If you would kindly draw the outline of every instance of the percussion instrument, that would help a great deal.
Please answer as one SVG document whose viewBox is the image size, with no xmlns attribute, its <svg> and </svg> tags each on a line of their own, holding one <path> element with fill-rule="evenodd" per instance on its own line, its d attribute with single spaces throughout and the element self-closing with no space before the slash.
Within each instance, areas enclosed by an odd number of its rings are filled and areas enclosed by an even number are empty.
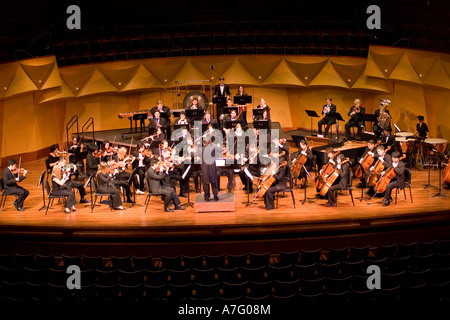
<svg viewBox="0 0 450 320">
<path fill-rule="evenodd" d="M 447 147 L 447 145 L 448 141 L 446 139 L 438 138 L 428 138 L 430 139 L 425 139 L 424 142 L 429 144 L 433 145 L 437 152 L 442 154 L 443 153 L 444 153 Z"/>
<path fill-rule="evenodd" d="M 402 153 L 409 153 L 413 145 L 415 140 L 411 139 L 407 139 L 407 137 L 401 136 L 400 137 L 396 137 L 395 140 L 398 144 L 399 143 Z"/>
<path fill-rule="evenodd" d="M 407 137 L 414 136 L 414 133 L 410 132 L 398 132 L 394 135 L 397 137 Z"/>
</svg>

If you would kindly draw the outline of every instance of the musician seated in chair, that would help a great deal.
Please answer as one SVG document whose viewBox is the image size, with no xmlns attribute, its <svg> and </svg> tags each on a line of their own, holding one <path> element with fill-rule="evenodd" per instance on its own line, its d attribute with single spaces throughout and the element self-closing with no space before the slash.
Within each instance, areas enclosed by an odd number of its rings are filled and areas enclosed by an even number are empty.
<svg viewBox="0 0 450 320">
<path fill-rule="evenodd" d="M 332 207 L 336 206 L 337 202 L 336 201 L 335 191 L 345 189 L 352 185 L 350 180 L 349 182 L 350 176 L 350 167 L 348 162 L 344 162 L 345 158 L 344 154 L 338 154 L 336 161 L 336 168 L 339 172 L 339 176 L 334 183 L 328 190 L 328 206 Z"/>
<path fill-rule="evenodd" d="M 154 134 L 159 127 L 163 133 L 166 133 L 167 124 L 166 119 L 162 118 L 160 115 L 160 111 L 158 110 L 156 110 L 154 114 L 153 118 L 149 119 L 149 126 L 148 124 L 149 130 L 149 134 Z M 170 122 L 169 125 L 170 127 Z"/>
<path fill-rule="evenodd" d="M 359 160 L 359 164 L 358 165 L 362 164 L 363 160 L 367 154 L 373 158 L 373 162 L 376 162 L 378 158 L 378 154 L 376 151 L 375 144 L 374 140 L 370 139 L 367 143 L 367 146 L 363 154 Z M 367 172 L 364 172 L 362 166 L 360 166 L 362 171 L 362 177 L 360 178 L 361 184 L 357 187 L 367 187 L 366 180 L 366 176 Z"/>
<path fill-rule="evenodd" d="M 272 184 L 266 191 L 264 194 L 264 203 L 267 210 L 271 210 L 275 208 L 274 201 L 274 197 L 276 193 L 277 192 L 286 188 L 286 186 L 287 166 L 280 166 L 274 176 L 273 176 L 275 180 Z M 280 160 L 280 165 L 284 163 L 283 157 L 281 157 Z"/>
<path fill-rule="evenodd" d="M 396 151 L 392 153 L 392 167 L 394 168 L 395 176 L 391 181 L 387 184 L 383 201 L 383 207 L 389 206 L 392 200 L 391 195 L 392 189 L 395 188 L 403 189 L 405 186 L 405 165 L 403 161 L 399 160 L 400 156 L 399 152 Z M 383 175 L 385 171 L 381 173 Z"/>
<path fill-rule="evenodd" d="M 328 164 L 330 164 L 332 168 L 335 168 L 336 162 L 334 158 L 335 158 L 335 154 L 333 148 L 330 147 L 326 149 L 326 154 L 328 158 Z M 315 177 L 316 184 L 317 184 L 317 180 L 321 178 L 324 168 L 326 165 L 326 164 L 319 170 L 319 174 Z M 322 197 L 320 194 L 320 189 L 319 189 L 316 187 L 317 192 L 316 197 Z"/>
<path fill-rule="evenodd" d="M 392 132 L 392 128 L 390 125 L 390 120 L 391 118 L 389 110 L 387 110 L 387 104 L 382 101 L 381 101 L 379 105 L 379 109 L 375 110 L 375 112 L 374 113 L 377 119 L 377 122 L 373 124 L 373 133 L 378 137 L 380 137 L 382 133 L 383 129 L 388 129 Z"/>
<path fill-rule="evenodd" d="M 180 201 L 178 197 L 174 188 L 164 185 L 162 181 L 166 175 L 162 172 L 163 168 L 159 165 L 162 164 L 156 159 L 152 159 L 150 163 L 150 167 L 146 173 L 146 179 L 148 180 L 150 189 L 149 192 L 155 195 L 162 195 L 164 202 L 164 211 L 169 212 L 173 212 L 170 206 L 172 202 L 175 206 L 175 210 L 184 210 L 185 208 L 180 205 Z"/>
<path fill-rule="evenodd" d="M 311 172 L 313 164 L 314 156 L 311 149 L 309 147 L 305 140 L 301 140 L 299 144 L 299 148 L 298 153 L 296 157 L 292 162 L 292 167 L 294 167 L 295 166 L 297 161 L 299 161 L 302 156 L 302 155 L 306 157 L 306 162 L 302 165 L 301 170 L 298 176 L 293 178 L 295 179 L 299 179 L 300 181 L 299 182 L 300 188 L 305 188 L 307 183 L 307 179 L 308 177 L 307 172 Z"/>
<path fill-rule="evenodd" d="M 390 154 L 394 151 L 395 143 L 395 138 L 391 133 L 390 127 L 385 129 L 383 129 L 381 136 L 379 140 L 381 145 L 382 145 L 386 148 L 390 147 L 390 150 L 387 152 Z"/>
<path fill-rule="evenodd" d="M 325 135 L 328 135 L 331 125 L 335 124 L 337 119 L 336 118 L 336 113 L 337 109 L 336 105 L 332 104 L 332 98 L 328 97 L 326 100 L 327 102 L 323 107 L 322 111 L 322 115 L 324 116 L 318 123 L 318 131 L 319 135 L 322 135 L 322 126 L 325 125 Z"/>
<path fill-rule="evenodd" d="M 390 155 L 385 152 L 385 149 L 383 145 L 379 145 L 377 148 L 378 160 L 376 161 L 381 161 L 382 164 L 385 169 L 390 167 L 392 163 L 392 159 Z M 365 193 L 369 195 L 374 195 L 375 193 L 374 186 L 371 186 Z M 371 166 L 368 173 L 367 174 L 367 178 L 368 178 L 375 168 L 375 164 Z"/>
<path fill-rule="evenodd" d="M 350 131 L 351 127 L 357 127 L 357 138 L 361 137 L 362 130 L 364 126 L 364 120 L 365 108 L 361 106 L 361 102 L 359 99 L 355 99 L 354 102 L 354 106 L 351 107 L 347 115 L 351 117 L 345 125 L 345 131 L 346 139 L 349 140 L 351 139 L 351 133 Z"/>
<path fill-rule="evenodd" d="M 4 170 L 3 175 L 3 180 L 5 188 L 4 195 L 17 195 L 17 200 L 13 202 L 17 211 L 24 211 L 23 206 L 25 199 L 29 196 L 29 191 L 22 187 L 17 184 L 25 179 L 28 170 L 23 170 L 23 168 L 19 168 L 24 172 L 22 173 L 18 170 L 17 163 L 13 158 L 8 161 L 8 167 Z"/>
</svg>

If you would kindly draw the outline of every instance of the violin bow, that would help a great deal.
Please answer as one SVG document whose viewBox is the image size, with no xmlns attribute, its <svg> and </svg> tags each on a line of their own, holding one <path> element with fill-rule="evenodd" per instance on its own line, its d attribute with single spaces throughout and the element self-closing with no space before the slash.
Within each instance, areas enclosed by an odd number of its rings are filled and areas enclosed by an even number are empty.
<svg viewBox="0 0 450 320">
<path fill-rule="evenodd" d="M 21 162 L 21 156 L 19 160 L 18 176 L 19 178 L 20 176 Z"/>
</svg>

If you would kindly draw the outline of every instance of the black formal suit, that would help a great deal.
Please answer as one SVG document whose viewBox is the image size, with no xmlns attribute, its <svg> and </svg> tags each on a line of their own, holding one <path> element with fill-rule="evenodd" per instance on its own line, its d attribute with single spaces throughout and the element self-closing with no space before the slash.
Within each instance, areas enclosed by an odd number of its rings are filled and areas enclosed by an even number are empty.
<svg viewBox="0 0 450 320">
<path fill-rule="evenodd" d="M 390 155 L 386 153 L 385 153 L 383 157 L 378 156 L 378 158 L 376 162 L 375 160 L 372 166 L 376 166 L 375 165 L 379 160 L 382 161 L 383 167 L 384 165 L 384 171 L 392 165 L 392 159 Z M 366 193 L 373 194 L 375 193 L 374 187 L 372 185 Z M 371 171 L 369 170 L 366 174 L 366 181 L 369 176 Z"/>
<path fill-rule="evenodd" d="M 357 165 L 360 166 L 363 173 L 362 177 L 360 180 L 364 188 L 367 187 L 366 178 L 368 172 L 365 172 L 362 167 L 361 162 L 368 153 L 371 152 L 373 153 L 373 157 L 374 159 L 372 164 L 376 163 L 376 162 L 378 159 L 378 154 L 375 147 L 372 150 L 367 147 L 366 148 L 364 152 L 358 162 Z"/>
<path fill-rule="evenodd" d="M 5 190 L 5 194 L 10 195 L 16 195 L 17 197 L 16 208 L 23 208 L 23 205 L 25 200 L 28 196 L 29 195 L 29 191 L 22 187 L 18 185 L 16 179 L 16 175 L 13 174 L 9 168 L 6 168 L 3 173 L 3 178 Z M 19 179 L 19 183 L 25 179 L 25 175 L 21 175 Z"/>
<path fill-rule="evenodd" d="M 357 136 L 360 137 L 364 126 L 364 122 L 365 108 L 361 106 L 360 107 L 360 111 L 351 116 L 355 109 L 355 106 L 352 106 L 347 115 L 352 117 L 349 120 L 345 125 L 345 128 L 346 138 L 349 139 L 351 138 L 351 133 L 350 131 L 351 127 L 357 127 Z"/>
<path fill-rule="evenodd" d="M 97 175 L 98 186 L 97 190 L 101 193 L 110 193 L 111 195 L 112 207 L 116 208 L 122 205 L 121 195 L 119 190 L 116 187 L 112 181 L 111 177 L 101 172 L 100 171 Z"/>
<path fill-rule="evenodd" d="M 158 126 L 159 125 L 164 133 L 166 133 L 167 125 L 167 121 L 163 118 L 161 117 L 157 119 L 155 118 L 153 118 L 149 120 L 149 126 L 148 124 L 149 129 L 149 133 L 150 135 L 155 133 Z"/>
<path fill-rule="evenodd" d="M 170 118 L 170 108 L 166 106 L 164 106 L 163 105 L 162 110 L 157 109 L 159 108 L 156 106 L 151 109 L 151 112 L 154 116 L 154 113 L 159 110 L 159 111 L 160 111 L 160 118 L 164 119 L 165 121 L 165 125 L 163 129 L 163 130 L 166 134 L 169 140 L 171 135 Z"/>
<path fill-rule="evenodd" d="M 336 105 L 332 104 L 330 106 L 330 111 L 326 113 L 326 109 L 327 105 L 324 105 L 322 111 L 322 115 L 324 116 L 318 123 L 319 134 L 322 134 L 322 126 L 324 125 L 326 126 L 325 131 L 325 135 L 328 134 L 331 125 L 336 123 L 336 113 L 337 109 Z"/>
<path fill-rule="evenodd" d="M 229 91 L 229 86 L 226 84 L 223 85 L 221 90 L 221 85 L 219 84 L 215 86 L 214 95 L 214 96 L 223 97 L 227 97 L 231 96 L 230 89 Z M 217 104 L 217 113 L 215 114 L 219 115 L 223 113 L 223 108 L 226 104 L 226 101 L 225 103 Z"/>
<path fill-rule="evenodd" d="M 88 153 L 88 154 L 86 157 L 86 174 L 90 176 L 93 174 L 95 175 L 97 173 L 99 162 L 100 164 L 99 158 L 93 156 L 92 153 Z"/>
<path fill-rule="evenodd" d="M 328 193 L 328 200 L 330 204 L 330 205 L 334 205 L 336 202 L 335 191 L 344 189 L 348 188 L 351 184 L 350 177 L 350 167 L 348 163 L 343 163 L 345 164 L 342 164 L 340 169 L 338 169 L 339 173 L 339 177 L 331 187 L 329 188 Z"/>
<path fill-rule="evenodd" d="M 135 159 L 132 163 L 132 167 L 133 171 L 136 170 L 133 178 L 134 180 L 134 185 L 135 189 L 139 189 L 141 192 L 145 191 L 145 184 L 144 182 L 145 174 L 149 166 L 151 158 L 149 157 L 145 157 L 145 155 L 141 161 L 139 158 L 140 154 L 139 150 L 135 150 L 133 154 L 135 158 Z"/>
<path fill-rule="evenodd" d="M 389 183 L 386 187 L 385 194 L 385 200 L 390 201 L 391 197 L 391 193 L 393 188 L 397 188 L 402 189 L 405 187 L 405 173 L 406 167 L 403 161 L 399 161 L 398 165 L 395 169 L 394 167 L 395 176 Z"/>
<path fill-rule="evenodd" d="M 275 208 L 274 201 L 274 197 L 276 193 L 277 192 L 285 188 L 286 188 L 286 178 L 287 174 L 286 171 L 287 166 L 284 166 L 280 168 L 279 169 L 274 176 L 275 180 L 273 184 L 272 184 L 270 188 L 268 188 L 264 194 L 264 203 L 267 210 L 270 210 Z M 280 163 L 281 165 L 281 160 Z"/>
<path fill-rule="evenodd" d="M 376 136 L 379 137 L 381 136 L 383 129 L 384 128 L 381 128 L 378 122 L 377 122 L 373 124 L 373 131 Z M 380 115 L 380 109 L 376 109 L 374 113 L 376 118 L 378 118 Z M 387 130 L 392 131 L 392 127 L 390 125 L 385 129 L 389 129 Z M 387 114 L 390 114 L 389 110 L 384 109 Z"/>
<path fill-rule="evenodd" d="M 153 168 L 149 168 L 146 173 L 146 178 L 149 184 L 149 188 L 150 188 L 149 192 L 156 195 L 162 195 L 164 199 L 164 210 L 169 209 L 170 204 L 173 202 L 176 208 L 180 206 L 180 202 L 178 197 L 174 188 L 163 185 L 163 179 L 165 178 L 165 174 L 159 171 L 155 171 Z"/>
<path fill-rule="evenodd" d="M 390 149 L 388 152 L 390 154 L 394 151 L 395 143 L 395 136 L 391 135 L 388 135 L 388 136 L 383 133 L 380 138 L 381 144 L 382 145 L 385 147 L 385 150 L 389 145 Z"/>
<path fill-rule="evenodd" d="M 306 161 L 303 165 L 299 175 L 298 177 L 294 177 L 294 178 L 301 179 L 305 179 L 305 185 L 307 182 L 307 175 L 305 169 L 309 172 L 313 169 L 312 168 L 314 160 L 314 156 L 311 149 L 308 147 L 305 152 L 306 152 L 306 156 L 307 160 Z M 296 156 L 296 158 L 299 158 L 302 151 L 302 149 L 300 148 Z"/>
<path fill-rule="evenodd" d="M 207 146 L 203 146 L 202 152 L 203 156 L 202 158 L 202 162 L 200 166 L 202 177 L 201 177 L 203 185 L 204 197 L 206 201 L 209 201 L 210 195 L 210 186 L 214 196 L 216 199 L 218 196 L 219 189 L 217 175 L 217 170 L 216 165 L 214 161 L 210 164 L 205 161 L 205 150 Z M 213 150 L 210 156 L 214 158 L 215 156 L 215 150 Z"/>
</svg>

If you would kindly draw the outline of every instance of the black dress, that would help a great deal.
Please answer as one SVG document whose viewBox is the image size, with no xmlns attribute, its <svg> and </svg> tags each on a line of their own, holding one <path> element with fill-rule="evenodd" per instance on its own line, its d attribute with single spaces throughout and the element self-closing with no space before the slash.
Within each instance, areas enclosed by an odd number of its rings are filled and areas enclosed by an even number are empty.
<svg viewBox="0 0 450 320">
<path fill-rule="evenodd" d="M 67 198 L 67 203 L 65 207 L 70 208 L 76 204 L 76 200 L 74 191 L 66 184 L 60 185 L 55 181 L 53 180 L 57 177 L 54 175 L 51 176 L 52 186 L 52 194 L 58 196 L 66 196 Z"/>
</svg>

